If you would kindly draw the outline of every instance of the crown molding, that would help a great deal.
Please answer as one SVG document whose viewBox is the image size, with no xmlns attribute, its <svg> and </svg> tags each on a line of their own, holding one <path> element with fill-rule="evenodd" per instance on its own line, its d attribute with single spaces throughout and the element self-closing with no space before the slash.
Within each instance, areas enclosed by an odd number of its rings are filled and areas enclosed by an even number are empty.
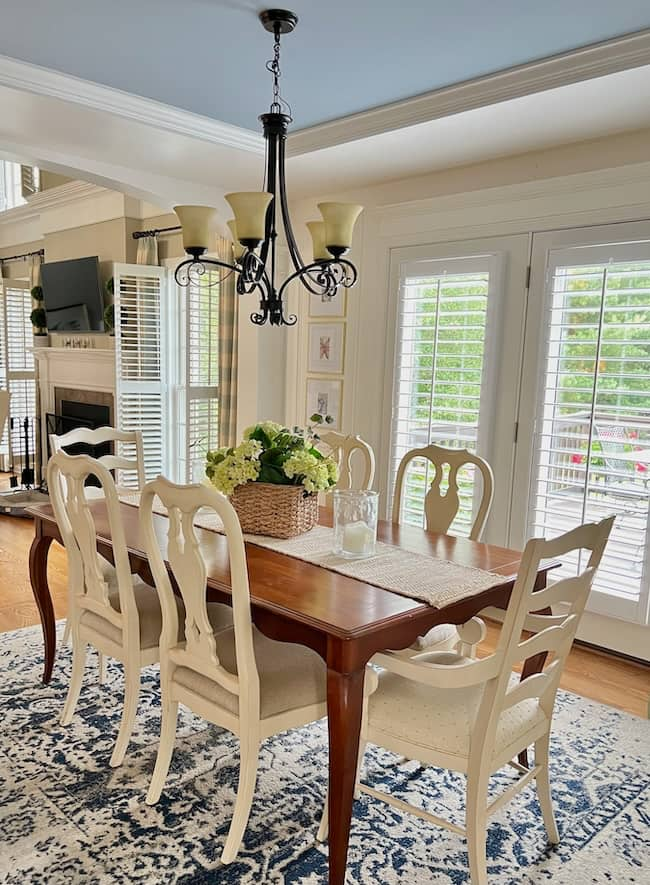
<svg viewBox="0 0 650 885">
<path fill-rule="evenodd" d="M 419 124 L 501 102 L 646 65 L 650 63 L 650 29 L 648 29 L 474 79 L 294 132 L 288 139 L 287 156 L 295 156 L 344 143 Z"/>
<path fill-rule="evenodd" d="M 261 134 L 153 100 L 5 56 L 0 55 L 0 85 L 14 89 L 51 97 L 129 119 L 164 130 L 232 148 L 259 154 L 264 154 L 264 141 Z"/>
<path fill-rule="evenodd" d="M 8 225 L 20 223 L 40 216 L 45 211 L 62 208 L 81 201 L 98 197 L 113 192 L 101 186 L 81 181 L 71 181 L 53 188 L 37 193 L 30 197 L 24 205 L 18 206 L 0 213 L 0 225 Z"/>
</svg>

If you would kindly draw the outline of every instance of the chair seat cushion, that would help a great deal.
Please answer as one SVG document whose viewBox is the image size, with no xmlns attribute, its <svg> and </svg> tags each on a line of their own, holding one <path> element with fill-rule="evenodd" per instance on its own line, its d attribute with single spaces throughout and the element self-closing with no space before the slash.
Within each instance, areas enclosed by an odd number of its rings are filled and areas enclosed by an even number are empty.
<svg viewBox="0 0 650 885">
<path fill-rule="evenodd" d="M 484 692 L 484 685 L 444 689 L 434 687 L 384 671 L 379 675 L 379 688 L 369 699 L 369 741 L 391 749 L 392 739 L 464 759 L 469 755 L 471 733 Z M 524 735 L 532 728 L 546 720 L 537 699 L 527 699 L 504 711 L 497 727 L 495 754 Z M 518 684 L 520 678 L 516 673 L 511 675 L 510 685 Z"/>
<path fill-rule="evenodd" d="M 260 715 L 263 719 L 296 709 L 326 702 L 326 667 L 321 657 L 315 652 L 303 646 L 269 639 L 253 626 L 253 638 L 254 652 L 260 679 Z M 177 667 L 172 674 L 173 682 L 216 704 L 234 714 L 238 715 L 238 697 L 223 688 L 210 678 L 188 667 Z M 217 653 L 220 663 L 229 673 L 237 674 L 234 628 L 230 628 L 215 634 Z"/>
<path fill-rule="evenodd" d="M 435 626 L 424 635 L 419 637 L 411 647 L 411 649 L 425 650 L 429 649 L 433 650 L 438 647 L 446 649 L 450 648 L 460 639 L 455 625 L 441 624 Z"/>
<path fill-rule="evenodd" d="M 137 577 L 132 575 L 134 596 L 139 618 L 140 647 L 142 651 L 158 646 L 162 629 L 162 614 L 158 595 L 155 589 L 146 584 Z M 119 645 L 122 645 L 122 629 L 95 612 L 86 611 L 81 614 L 80 623 L 84 626 L 90 628 Z M 208 614 L 214 630 L 226 628 L 232 624 L 232 611 L 229 606 L 211 602 L 208 606 Z M 109 603 L 118 613 L 121 609 L 118 589 L 111 589 L 117 582 L 115 577 L 113 582 L 107 577 L 109 585 Z M 179 642 L 184 638 L 184 628 L 185 610 L 181 598 L 174 597 L 177 607 L 179 619 Z"/>
</svg>

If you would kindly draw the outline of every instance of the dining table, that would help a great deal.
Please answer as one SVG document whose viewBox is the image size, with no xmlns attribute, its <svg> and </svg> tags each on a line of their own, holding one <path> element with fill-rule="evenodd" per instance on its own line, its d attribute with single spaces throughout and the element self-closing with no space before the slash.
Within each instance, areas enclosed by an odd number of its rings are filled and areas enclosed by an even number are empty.
<svg viewBox="0 0 650 885">
<path fill-rule="evenodd" d="M 374 655 L 381 650 L 406 648 L 438 624 L 463 624 L 488 607 L 507 608 L 521 559 L 521 552 L 442 533 L 430 532 L 416 526 L 379 521 L 377 540 L 405 551 L 494 573 L 494 585 L 476 594 L 461 598 L 440 608 L 283 553 L 247 541 L 246 548 L 253 622 L 262 633 L 275 640 L 301 644 L 315 650 L 326 663 L 329 755 L 329 885 L 344 885 L 346 869 L 362 711 L 365 667 Z M 29 556 L 30 578 L 43 629 L 44 641 L 43 683 L 49 683 L 55 662 L 56 644 L 55 621 L 47 574 L 48 553 L 53 541 L 63 543 L 51 505 L 45 504 L 29 508 L 36 529 Z M 231 596 L 228 548 L 224 535 L 206 529 L 194 529 L 207 567 L 207 600 L 229 603 Z M 153 586 L 140 526 L 138 507 L 120 503 L 132 572 Z M 111 535 L 104 503 L 99 498 L 90 503 L 96 528 L 98 553 L 113 562 Z M 167 515 L 154 514 L 155 530 L 165 556 L 168 524 Z M 542 653 L 526 661 L 522 674 L 527 676 L 542 669 L 545 657 Z M 542 562 L 537 578 L 536 589 L 545 588 L 548 571 L 558 563 Z M 321 507 L 319 520 L 322 525 L 332 526 L 331 510 Z"/>
</svg>

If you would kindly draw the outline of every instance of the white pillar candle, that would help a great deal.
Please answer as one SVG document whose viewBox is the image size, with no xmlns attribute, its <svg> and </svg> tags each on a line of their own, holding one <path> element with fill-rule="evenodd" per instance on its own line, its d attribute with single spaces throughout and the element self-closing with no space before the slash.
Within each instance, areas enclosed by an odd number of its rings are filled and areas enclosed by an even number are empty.
<svg viewBox="0 0 650 885">
<path fill-rule="evenodd" d="M 346 524 L 343 531 L 343 552 L 350 554 L 363 555 L 367 553 L 372 543 L 373 537 L 373 533 L 370 527 L 363 521 L 357 521 L 357 522 Z"/>
</svg>

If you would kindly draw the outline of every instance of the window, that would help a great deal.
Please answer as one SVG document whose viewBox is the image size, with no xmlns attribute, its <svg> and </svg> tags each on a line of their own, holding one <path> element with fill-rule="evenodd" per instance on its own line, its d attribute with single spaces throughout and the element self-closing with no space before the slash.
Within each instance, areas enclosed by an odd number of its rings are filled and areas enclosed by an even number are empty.
<svg viewBox="0 0 650 885">
<path fill-rule="evenodd" d="M 209 269 L 198 282 L 187 289 L 186 352 L 187 391 L 186 396 L 186 435 L 185 444 L 187 481 L 200 481 L 204 474 L 205 457 L 208 450 L 218 447 L 219 396 L 218 383 L 218 327 L 220 287 L 218 281 L 221 274 Z"/>
<path fill-rule="evenodd" d="M 543 373 L 538 395 L 532 484 L 528 518 L 528 535 L 554 536 L 584 521 L 596 521 L 613 512 L 617 519 L 595 583 L 590 605 L 593 609 L 633 620 L 643 620 L 648 591 L 647 557 L 650 484 L 650 245 L 642 243 L 607 246 L 599 249 L 577 248 L 549 252 L 543 324 L 544 348 Z M 575 574 L 580 565 L 577 557 L 565 564 L 564 574 Z"/>
<path fill-rule="evenodd" d="M 168 355 L 168 294 L 167 271 L 161 268 L 145 267 L 134 265 L 116 265 L 114 276 L 116 331 L 116 414 L 117 426 L 124 430 L 142 430 L 146 476 L 149 481 L 161 474 L 170 475 L 169 435 L 167 429 L 172 421 L 169 398 Z M 123 485 L 138 481 L 130 473 L 119 479 Z M 121 451 L 128 458 L 136 454 L 124 445 Z"/>
<path fill-rule="evenodd" d="M 25 197 L 37 192 L 40 187 L 40 179 L 38 167 L 22 166 L 20 164 L 6 161 L 0 161 L 0 212 L 22 205 L 26 202 Z"/>
<path fill-rule="evenodd" d="M 32 458 L 35 450 L 35 429 L 36 399 L 32 328 L 30 318 L 32 308 L 30 291 L 27 283 L 6 280 L 4 284 L 4 293 L 0 307 L 0 387 L 8 389 L 10 396 L 9 413 L 10 419 L 0 442 L 0 458 L 3 468 L 19 474 L 24 462 L 25 443 L 24 438 L 24 419 L 28 419 L 28 439 L 29 451 Z"/>
<path fill-rule="evenodd" d="M 494 275 L 494 260 L 491 255 L 475 257 L 406 263 L 401 266 L 396 338 L 396 366 L 392 415 L 390 472 L 390 487 L 392 491 L 399 462 L 408 451 L 434 443 L 439 445 L 476 451 L 479 445 L 479 432 L 486 367 L 486 337 L 489 295 Z M 407 472 L 404 487 L 401 520 L 416 525 L 424 525 L 424 499 L 432 479 L 428 462 L 424 459 L 415 459 Z M 465 535 L 469 533 L 473 507 L 474 468 L 470 466 L 459 473 L 460 509 L 452 528 L 455 533 Z"/>
</svg>

